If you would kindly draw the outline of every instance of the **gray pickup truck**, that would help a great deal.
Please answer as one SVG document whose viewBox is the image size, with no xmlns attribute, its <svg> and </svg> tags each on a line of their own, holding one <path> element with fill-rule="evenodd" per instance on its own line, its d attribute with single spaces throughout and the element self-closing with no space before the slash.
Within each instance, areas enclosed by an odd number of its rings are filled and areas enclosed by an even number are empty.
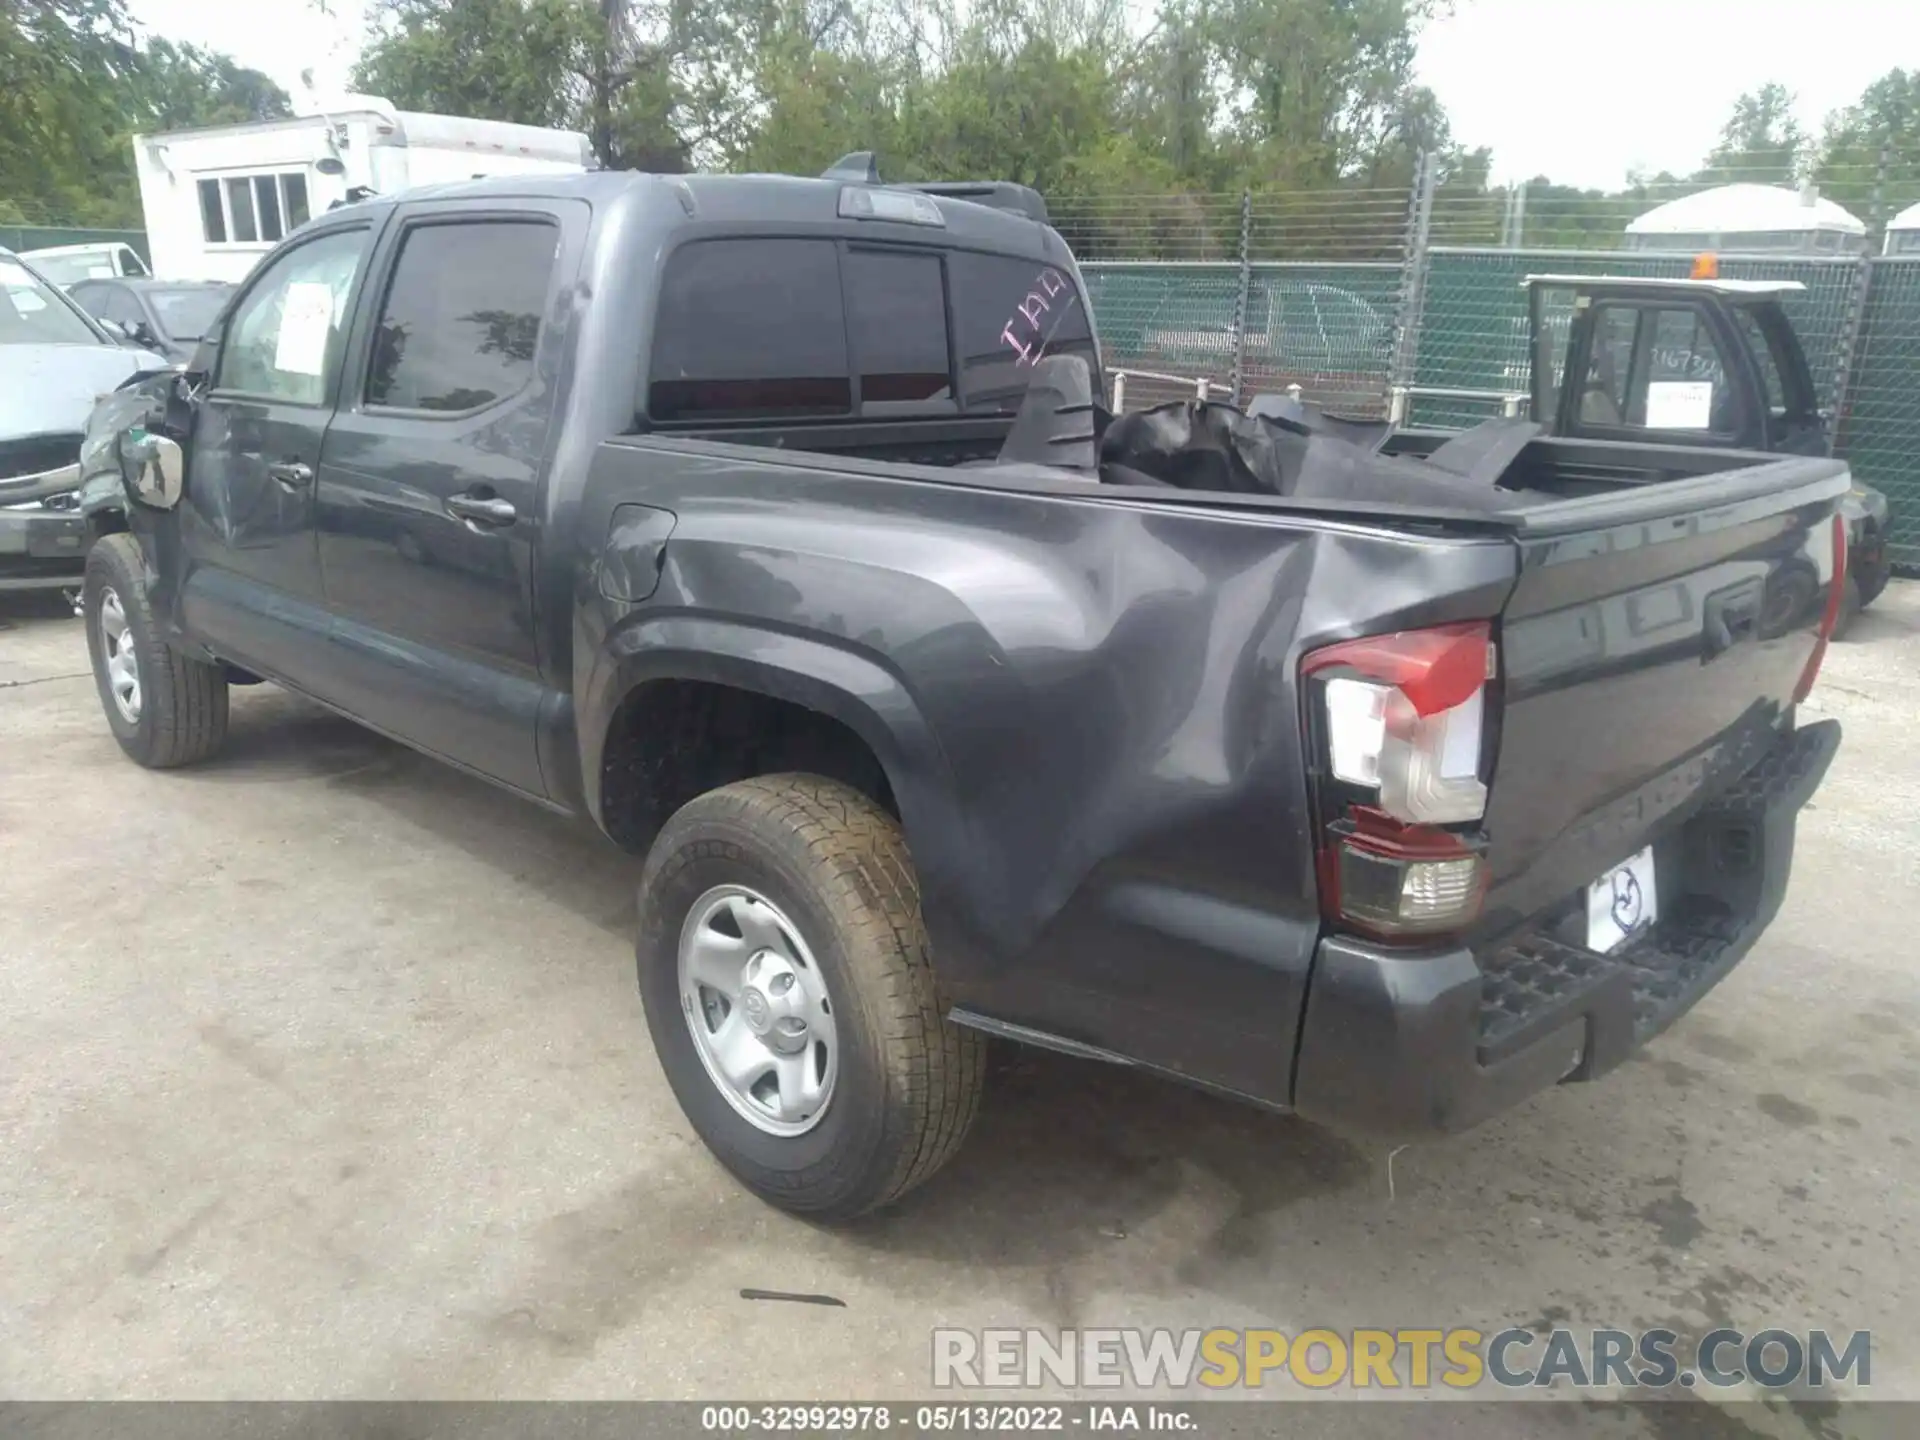
<svg viewBox="0 0 1920 1440">
<path fill-rule="evenodd" d="M 1077 265 L 1030 191 L 982 186 L 974 199 L 852 178 L 585 176 L 496 179 L 369 200 L 317 218 L 262 260 L 184 373 L 135 383 L 101 403 L 82 454 L 89 481 L 120 493 L 88 562 L 85 621 L 106 722 L 130 758 L 154 768 L 208 759 L 221 747 L 231 685 L 267 679 L 546 807 L 586 816 L 638 862 L 638 977 L 657 1057 L 692 1123 L 724 1165 L 772 1203 L 821 1217 L 847 1217 L 896 1198 L 951 1158 L 975 1116 L 990 1035 L 1154 1071 L 1350 1131 L 1407 1136 L 1463 1128 L 1555 1083 L 1597 1078 L 1685 1011 L 1747 953 L 1783 899 L 1799 811 L 1839 745 L 1834 722 L 1797 723 L 1836 617 L 1844 568 L 1844 463 L 1522 436 L 1498 423 L 1404 460 L 1292 422 L 1198 401 L 1120 417 L 1100 409 L 1101 363 Z"/>
</svg>

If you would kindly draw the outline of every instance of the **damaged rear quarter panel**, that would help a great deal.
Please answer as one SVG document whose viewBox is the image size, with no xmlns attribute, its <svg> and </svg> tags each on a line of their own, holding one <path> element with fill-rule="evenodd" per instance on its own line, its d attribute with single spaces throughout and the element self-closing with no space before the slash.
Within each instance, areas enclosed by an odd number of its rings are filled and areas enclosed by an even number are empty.
<svg viewBox="0 0 1920 1440">
<path fill-rule="evenodd" d="M 914 858 L 939 972 L 952 1003 L 1284 1103 L 1298 1017 L 1319 926 L 1294 675 L 1302 647 L 1362 633 L 1495 614 L 1512 578 L 1513 548 L 1502 540 L 1425 540 L 1271 512 L 1251 515 L 1140 501 L 1108 488 L 1064 496 L 884 475 L 811 457 L 630 442 L 605 447 L 596 459 L 581 514 L 593 550 L 618 504 L 640 502 L 676 516 L 653 594 L 641 604 L 610 600 L 583 576 L 574 646 L 584 776 L 597 776 L 606 725 L 632 685 L 664 676 L 716 680 L 765 690 L 837 716 L 866 738 L 887 771 Z"/>
</svg>

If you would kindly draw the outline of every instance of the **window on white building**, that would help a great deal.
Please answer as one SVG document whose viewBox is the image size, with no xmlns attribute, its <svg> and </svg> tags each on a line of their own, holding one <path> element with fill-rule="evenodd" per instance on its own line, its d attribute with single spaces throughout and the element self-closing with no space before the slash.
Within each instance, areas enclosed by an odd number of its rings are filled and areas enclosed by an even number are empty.
<svg viewBox="0 0 1920 1440">
<path fill-rule="evenodd" d="M 214 245 L 274 243 L 311 218 L 306 179 L 301 173 L 276 173 L 200 179 L 198 189 L 205 241 Z"/>
</svg>

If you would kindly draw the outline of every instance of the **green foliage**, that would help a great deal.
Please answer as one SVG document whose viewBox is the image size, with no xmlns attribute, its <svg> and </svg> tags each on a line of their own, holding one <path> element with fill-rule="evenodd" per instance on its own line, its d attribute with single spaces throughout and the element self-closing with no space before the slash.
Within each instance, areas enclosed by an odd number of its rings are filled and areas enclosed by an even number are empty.
<svg viewBox="0 0 1920 1440">
<path fill-rule="evenodd" d="M 1894 69 L 1870 85 L 1857 103 L 1829 118 L 1815 177 L 1823 193 L 1864 218 L 1887 221 L 1906 207 L 1920 202 L 1920 70 Z"/>
<path fill-rule="evenodd" d="M 1421 149 L 1444 149 L 1451 142 L 1445 117 L 1433 95 L 1413 82 L 1418 30 L 1437 8 L 1432 0 L 1223 0 L 1211 29 L 1232 99 L 1233 128 L 1247 146 L 1252 178 L 1274 188 L 1299 188 L 1355 180 L 1371 185 L 1385 180 L 1397 161 L 1411 174 L 1411 155 Z"/>
<path fill-rule="evenodd" d="M 287 96 L 265 76 L 193 47 L 136 37 L 123 0 L 0 0 L 0 172 L 0 220 L 116 227 L 139 224 L 140 212 L 130 141 L 136 133 L 267 118 L 290 113 Z"/>
<path fill-rule="evenodd" d="M 352 78 L 355 89 L 390 99 L 401 108 L 587 131 L 602 162 L 611 168 L 684 169 L 684 148 L 671 122 L 677 96 L 663 49 L 640 42 L 634 5 L 619 0 L 380 0 Z"/>
<path fill-rule="evenodd" d="M 139 128 L 148 133 L 271 120 L 291 115 L 289 96 L 264 74 L 238 65 L 228 57 L 155 37 L 144 46 L 132 80 L 136 91 Z"/>
<path fill-rule="evenodd" d="M 1437 166 L 1436 243 L 1496 244 L 1513 235 L 1514 196 L 1489 182 L 1492 155 L 1456 144 L 1443 105 L 1415 79 L 1420 29 L 1452 0 L 1159 0 L 1150 14 L 1134 0 L 375 0 L 354 86 L 409 108 L 582 129 L 609 168 L 706 168 L 817 173 L 848 150 L 876 149 L 889 178 L 1000 177 L 1030 183 L 1077 217 L 1076 241 L 1103 253 L 1212 254 L 1237 223 L 1237 191 L 1264 197 L 1263 221 L 1276 238 L 1337 223 L 1375 247 L 1397 235 L 1393 196 L 1406 194 L 1423 153 Z M 135 33 L 124 0 L 0 0 L 0 219 L 129 225 L 139 218 L 128 138 L 134 134 L 287 115 L 288 99 L 270 80 L 219 55 Z M 1805 175 L 1857 214 L 1886 216 L 1920 198 L 1920 71 L 1893 70 L 1830 120 L 1817 144 L 1800 128 L 1785 88 L 1767 83 L 1739 99 L 1704 166 L 1687 176 L 1635 177 L 1607 192 L 1528 182 L 1523 237 L 1527 245 L 1612 247 L 1637 211 L 1729 178 L 1788 184 Z"/>
<path fill-rule="evenodd" d="M 577 119 L 576 81 L 585 71 L 591 26 L 589 9 L 575 0 L 381 0 L 374 31 L 351 77 L 355 90 L 391 99 L 404 108 L 443 114 L 479 116 L 540 126 L 567 126 Z"/>
<path fill-rule="evenodd" d="M 1710 183 L 1744 182 L 1786 186 L 1798 183 L 1809 158 L 1811 142 L 1793 115 L 1794 97 L 1778 83 L 1767 83 L 1756 91 L 1740 95 L 1704 170 L 1694 178 Z"/>
</svg>

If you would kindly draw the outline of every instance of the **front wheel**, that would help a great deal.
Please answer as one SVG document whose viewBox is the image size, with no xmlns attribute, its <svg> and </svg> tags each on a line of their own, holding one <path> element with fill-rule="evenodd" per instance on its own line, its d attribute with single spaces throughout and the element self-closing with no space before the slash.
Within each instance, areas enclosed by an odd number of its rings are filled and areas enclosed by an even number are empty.
<svg viewBox="0 0 1920 1440">
<path fill-rule="evenodd" d="M 229 718 L 228 687 L 221 667 L 188 656 L 167 645 L 158 635 L 147 596 L 144 568 L 137 540 L 119 532 L 99 538 L 88 553 L 81 606 L 95 679 L 106 719 L 120 748 L 144 768 L 175 768 L 209 757 L 224 743 Z"/>
<path fill-rule="evenodd" d="M 688 1118 L 717 1159 L 753 1191 L 783 1209 L 821 1219 L 847 1219 L 896 1199 L 938 1170 L 957 1151 L 976 1114 L 984 1073 L 985 1037 L 947 1020 L 935 985 L 914 871 L 897 821 L 861 793 L 819 776 L 779 775 L 742 781 L 696 798 L 667 821 L 649 854 L 641 883 L 637 970 L 651 1035 L 667 1079 Z"/>
</svg>

